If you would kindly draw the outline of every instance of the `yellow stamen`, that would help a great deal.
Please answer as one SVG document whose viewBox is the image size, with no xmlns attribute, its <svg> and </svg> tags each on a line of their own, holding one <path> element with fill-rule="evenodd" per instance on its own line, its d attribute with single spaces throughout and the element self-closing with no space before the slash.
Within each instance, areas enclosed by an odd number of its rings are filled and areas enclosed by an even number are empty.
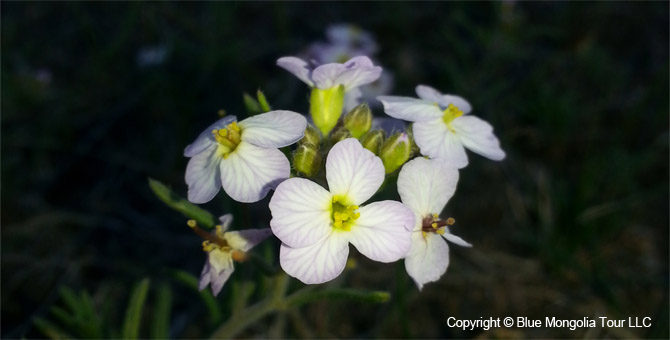
<svg viewBox="0 0 670 340">
<path fill-rule="evenodd" d="M 197 226 L 197 222 L 194 220 L 188 220 L 187 223 L 188 226 L 192 228 L 195 228 Z"/>
<path fill-rule="evenodd" d="M 449 217 L 446 222 L 447 224 L 451 226 L 455 224 L 455 222 L 456 222 L 454 218 Z"/>
<path fill-rule="evenodd" d="M 438 234 L 443 235 L 445 232 L 445 228 L 440 228 L 435 231 Z"/>
<path fill-rule="evenodd" d="M 463 115 L 464 114 L 459 108 L 452 104 L 449 104 L 447 108 L 443 111 L 444 113 L 443 117 L 442 117 L 444 122 L 451 131 L 455 133 L 455 131 L 452 126 L 452 121 L 457 118 Z"/>
<path fill-rule="evenodd" d="M 434 223 L 431 224 L 431 225 L 433 229 L 437 229 L 438 228 L 438 224 L 434 222 Z"/>
<path fill-rule="evenodd" d="M 347 202 L 347 198 L 337 195 L 332 198 L 334 199 L 330 208 L 332 212 L 332 218 L 333 228 L 340 229 L 345 231 L 349 231 L 355 220 L 359 218 L 361 214 L 356 211 L 360 207 L 356 205 L 350 205 L 342 202 Z"/>
<path fill-rule="evenodd" d="M 219 145 L 220 146 L 218 152 L 223 158 L 227 158 L 235 149 L 239 144 L 241 140 L 240 128 L 237 124 L 237 122 L 233 122 L 225 127 L 226 128 L 212 130 L 212 134 Z"/>
</svg>

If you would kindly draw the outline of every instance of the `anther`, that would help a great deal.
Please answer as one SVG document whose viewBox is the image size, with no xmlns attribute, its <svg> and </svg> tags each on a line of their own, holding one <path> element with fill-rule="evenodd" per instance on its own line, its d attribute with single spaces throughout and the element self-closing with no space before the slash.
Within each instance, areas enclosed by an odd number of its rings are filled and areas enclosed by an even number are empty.
<svg viewBox="0 0 670 340">
<path fill-rule="evenodd" d="M 194 220 L 188 220 L 187 223 L 188 226 L 192 228 L 196 228 L 197 226 L 197 222 Z"/>
<path fill-rule="evenodd" d="M 446 222 L 447 224 L 451 226 L 455 224 L 455 222 L 456 222 L 454 218 L 449 217 Z"/>
</svg>

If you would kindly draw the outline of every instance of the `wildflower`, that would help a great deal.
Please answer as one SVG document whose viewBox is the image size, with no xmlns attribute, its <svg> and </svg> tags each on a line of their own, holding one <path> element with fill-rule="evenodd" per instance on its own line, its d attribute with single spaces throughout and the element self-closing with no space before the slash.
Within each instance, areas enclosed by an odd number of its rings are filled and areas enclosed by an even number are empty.
<svg viewBox="0 0 670 340">
<path fill-rule="evenodd" d="M 474 116 L 467 115 L 472 109 L 470 104 L 463 98 L 451 95 L 443 95 L 431 87 L 420 85 L 415 89 L 420 99 L 392 96 L 381 96 L 377 98 L 383 103 L 385 111 L 389 116 L 414 122 L 413 127 L 414 138 L 422 153 L 431 158 L 446 160 L 453 166 L 460 168 L 467 166 L 468 160 L 464 147 L 487 158 L 494 160 L 501 160 L 505 158 L 505 153 L 500 147 L 500 143 L 493 133 L 493 129 L 490 124 Z"/>
<path fill-rule="evenodd" d="M 330 150 L 326 162 L 326 177 L 329 191 L 309 180 L 301 178 L 288 179 L 278 186 L 269 204 L 272 215 L 270 225 L 274 234 L 283 242 L 280 251 L 280 264 L 288 274 L 308 284 L 322 283 L 333 279 L 339 275 L 346 266 L 350 242 L 364 255 L 372 260 L 386 263 L 395 261 L 405 256 L 410 247 L 410 232 L 414 224 L 414 214 L 406 207 L 397 201 L 381 201 L 362 206 L 380 187 L 384 179 L 384 167 L 381 160 L 370 151 L 362 147 L 358 140 L 350 138 L 339 142 Z"/>
<path fill-rule="evenodd" d="M 306 119 L 300 114 L 289 111 L 272 111 L 248 118 L 238 123 L 235 116 L 224 117 L 206 129 L 193 143 L 186 147 L 184 155 L 191 158 L 186 169 L 185 179 L 188 186 L 188 200 L 195 203 L 204 203 L 210 201 L 222 187 L 227 194 L 236 201 L 249 203 L 258 201 L 265 197 L 269 191 L 290 175 L 290 165 L 288 159 L 278 148 L 290 145 L 302 138 L 306 125 Z"/>
<path fill-rule="evenodd" d="M 459 237 L 450 233 L 449 227 L 455 223 L 454 219 L 441 220 L 438 215 L 442 210 L 455 191 L 459 175 L 457 169 L 449 167 L 446 163 L 419 157 L 405 164 L 399 173 L 397 185 L 402 202 L 413 211 L 415 218 L 414 228 L 411 237 L 411 248 L 405 260 L 405 266 L 408 273 L 414 280 L 420 291 L 425 283 L 438 280 L 446 271 L 449 264 L 449 249 L 445 239 L 455 244 L 466 247 L 471 247 L 471 245 Z"/>
<path fill-rule="evenodd" d="M 315 125 L 325 137 L 333 129 L 342 113 L 344 106 L 344 95 L 351 92 L 360 98 L 360 91 L 356 90 L 360 86 L 373 82 L 379 78 L 382 70 L 380 66 L 374 66 L 371 60 L 364 56 L 358 56 L 342 64 L 338 63 L 323 64 L 313 69 L 309 68 L 307 62 L 295 57 L 283 57 L 277 60 L 277 65 L 289 71 L 312 88 L 310 99 L 310 112 Z"/>
<path fill-rule="evenodd" d="M 227 231 L 231 223 L 233 218 L 230 213 L 220 217 L 221 225 L 217 225 L 213 231 L 209 233 L 199 228 L 194 220 L 190 220 L 188 224 L 196 233 L 204 239 L 203 244 L 203 250 L 209 254 L 200 277 L 199 285 L 199 289 L 203 290 L 207 285 L 211 286 L 212 293 L 216 296 L 221 290 L 223 286 L 233 272 L 234 268 L 233 261 L 244 261 L 246 257 L 246 252 L 272 234 L 270 228 L 258 229 L 252 229 L 237 231 Z"/>
</svg>

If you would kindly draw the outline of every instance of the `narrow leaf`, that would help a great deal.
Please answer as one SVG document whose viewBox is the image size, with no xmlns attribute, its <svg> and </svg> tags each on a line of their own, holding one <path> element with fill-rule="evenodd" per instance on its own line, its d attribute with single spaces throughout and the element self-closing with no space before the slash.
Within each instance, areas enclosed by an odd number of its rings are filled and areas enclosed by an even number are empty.
<svg viewBox="0 0 670 340">
<path fill-rule="evenodd" d="M 136 285 L 131 295 L 125 315 L 125 319 L 123 327 L 123 339 L 138 339 L 142 313 L 146 298 L 150 283 L 150 279 L 145 278 Z"/>
<path fill-rule="evenodd" d="M 286 307 L 293 307 L 312 302 L 324 299 L 333 300 L 352 300 L 367 303 L 385 303 L 390 299 L 390 295 L 388 292 L 380 291 L 363 291 L 352 289 L 325 289 L 327 290 L 300 292 L 296 293 L 286 299 Z"/>
<path fill-rule="evenodd" d="M 149 178 L 149 186 L 158 198 L 173 209 L 181 213 L 185 216 L 198 222 L 199 226 L 210 229 L 216 225 L 215 218 L 211 213 L 191 203 L 187 200 L 173 192 L 173 191 L 164 184 L 159 181 Z"/>
<path fill-rule="evenodd" d="M 153 322 L 151 330 L 151 337 L 155 339 L 166 339 L 169 337 L 170 315 L 172 300 L 172 292 L 168 284 L 163 283 L 159 287 L 156 294 L 156 303 Z"/>
<path fill-rule="evenodd" d="M 271 108 L 265 96 L 261 90 L 259 90 L 261 89 L 257 90 L 257 97 L 261 112 L 267 112 L 271 111 Z"/>
</svg>

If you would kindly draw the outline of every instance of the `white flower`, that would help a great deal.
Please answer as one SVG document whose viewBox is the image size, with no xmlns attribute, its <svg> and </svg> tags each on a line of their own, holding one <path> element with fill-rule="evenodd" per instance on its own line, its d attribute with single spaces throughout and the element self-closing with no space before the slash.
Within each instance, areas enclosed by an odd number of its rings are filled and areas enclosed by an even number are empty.
<svg viewBox="0 0 670 340">
<path fill-rule="evenodd" d="M 405 260 L 405 266 L 408 273 L 413 279 L 420 291 L 425 283 L 438 280 L 446 271 L 449 264 L 449 248 L 444 239 L 461 246 L 472 247 L 469 243 L 450 233 L 448 226 L 454 223 L 454 219 L 440 220 L 439 215 L 448 201 L 454 194 L 459 175 L 457 169 L 449 167 L 446 163 L 419 157 L 405 164 L 399 173 L 397 185 L 402 202 L 413 211 L 415 218 L 414 228 L 411 237 L 411 248 Z"/>
<path fill-rule="evenodd" d="M 382 201 L 360 206 L 378 190 L 384 179 L 384 168 L 380 159 L 362 147 L 358 140 L 350 138 L 337 143 L 329 152 L 326 163 L 326 177 L 329 191 L 309 180 L 301 178 L 288 179 L 278 186 L 269 204 L 272 214 L 270 225 L 274 234 L 283 242 L 280 251 L 280 264 L 288 274 L 308 284 L 322 283 L 336 278 L 344 270 L 351 242 L 364 255 L 373 260 L 386 263 L 395 261 L 405 256 L 410 247 L 410 232 L 414 225 L 414 214 L 406 207 L 397 201 Z"/>
<path fill-rule="evenodd" d="M 272 111 L 248 118 L 238 123 L 235 116 L 224 117 L 209 127 L 191 144 L 185 148 L 184 155 L 191 158 L 186 169 L 185 179 L 188 186 L 188 200 L 195 203 L 204 203 L 210 201 L 222 187 L 227 194 L 236 201 L 249 203 L 258 201 L 265 197 L 269 191 L 290 175 L 290 164 L 285 155 L 277 149 L 294 143 L 303 137 L 306 126 L 306 119 L 300 114 L 289 111 Z"/>
<path fill-rule="evenodd" d="M 221 225 L 217 225 L 214 231 L 210 234 L 201 230 L 195 223 L 195 221 L 189 221 L 189 225 L 201 236 L 206 239 L 203 243 L 203 250 L 209 254 L 200 277 L 199 285 L 199 289 L 203 290 L 207 285 L 211 285 L 211 289 L 215 297 L 220 292 L 223 286 L 233 272 L 234 268 L 233 261 L 242 261 L 247 257 L 245 253 L 270 235 L 272 231 L 268 228 L 260 229 L 252 229 L 226 232 L 233 218 L 230 213 L 220 217 Z"/>
<path fill-rule="evenodd" d="M 454 167 L 461 168 L 467 166 L 468 160 L 464 147 L 474 152 L 493 160 L 501 160 L 505 158 L 505 153 L 500 147 L 500 143 L 493 133 L 492 125 L 472 115 L 467 115 L 471 110 L 471 106 L 467 101 L 460 97 L 452 95 L 443 95 L 429 86 L 420 85 L 415 89 L 420 99 L 392 96 L 381 96 L 377 98 L 383 103 L 386 113 L 392 117 L 414 122 L 413 129 L 415 141 L 423 154 L 432 158 L 444 160 Z"/>
</svg>

